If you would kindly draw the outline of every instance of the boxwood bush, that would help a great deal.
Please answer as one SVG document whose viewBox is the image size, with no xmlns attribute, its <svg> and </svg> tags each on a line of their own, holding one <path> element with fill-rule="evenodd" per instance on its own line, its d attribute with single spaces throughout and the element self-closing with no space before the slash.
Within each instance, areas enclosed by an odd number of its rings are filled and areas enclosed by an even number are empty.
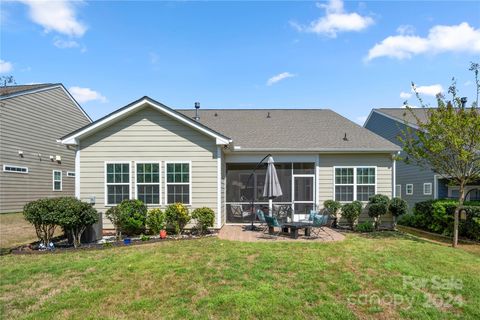
<svg viewBox="0 0 480 320">
<path fill-rule="evenodd" d="M 148 213 L 146 222 L 147 226 L 152 233 L 158 235 L 161 230 L 165 229 L 166 225 L 166 218 L 165 214 L 161 209 L 157 208 L 153 209 L 151 209 Z"/>
<path fill-rule="evenodd" d="M 45 199 L 40 199 L 27 203 L 24 207 L 23 213 L 25 220 L 29 222 L 34 225 L 37 236 L 40 240 L 40 241 L 46 245 L 48 245 L 53 237 L 55 230 L 59 224 L 58 225 L 59 219 L 58 214 L 56 206 L 57 206 L 58 198 L 43 198 Z"/>
<path fill-rule="evenodd" d="M 352 201 L 354 202 L 344 204 L 341 209 L 342 213 L 341 211 L 342 218 L 346 219 L 351 229 L 353 230 L 356 222 L 362 211 L 362 203 L 359 201 Z"/>
<path fill-rule="evenodd" d="M 193 211 L 192 214 L 192 218 L 196 220 L 196 228 L 200 234 L 203 234 L 207 232 L 209 227 L 213 227 L 215 215 L 213 210 L 207 207 L 201 207 L 203 208 L 198 208 Z"/>
<path fill-rule="evenodd" d="M 126 199 L 121 202 L 118 206 L 119 213 L 120 215 L 119 222 L 122 233 L 129 235 L 136 235 L 144 233 L 145 231 L 147 215 L 147 208 L 144 203 L 140 200 L 130 200 Z"/>
<path fill-rule="evenodd" d="M 413 213 L 404 215 L 400 218 L 398 223 L 402 225 L 409 226 L 448 236 L 452 236 L 454 219 L 454 212 L 457 206 L 458 202 L 454 200 L 445 199 L 443 200 L 430 200 L 417 203 L 414 207 Z M 480 202 L 475 202 L 465 202 L 464 208 L 466 212 L 466 220 L 460 219 L 459 232 L 460 236 L 480 241 Z"/>
</svg>

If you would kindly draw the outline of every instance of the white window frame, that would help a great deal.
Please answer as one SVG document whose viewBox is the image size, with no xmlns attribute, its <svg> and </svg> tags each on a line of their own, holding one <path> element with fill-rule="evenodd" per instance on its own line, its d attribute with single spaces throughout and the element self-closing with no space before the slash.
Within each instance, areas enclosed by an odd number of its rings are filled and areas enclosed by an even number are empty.
<svg viewBox="0 0 480 320">
<path fill-rule="evenodd" d="M 73 171 L 67 171 L 67 177 L 73 177 L 74 179 L 75 175 L 75 172 Z"/>
<path fill-rule="evenodd" d="M 128 164 L 129 166 L 129 179 L 128 183 L 129 187 L 129 199 L 132 199 L 132 171 L 131 167 L 132 165 L 131 161 L 105 161 L 104 164 L 104 202 L 106 207 L 112 207 L 117 205 L 119 204 L 112 204 L 108 203 L 108 185 L 126 185 L 126 183 L 107 183 L 107 165 L 110 164 Z"/>
<path fill-rule="evenodd" d="M 432 183 L 424 183 L 423 186 L 423 194 L 426 195 L 432 195 L 432 187 L 433 189 Z M 428 185 L 430 188 L 430 192 L 427 193 L 425 189 Z"/>
<path fill-rule="evenodd" d="M 139 199 L 138 196 L 138 186 L 141 185 L 154 185 L 158 184 L 159 186 L 159 203 L 155 203 L 149 204 L 145 203 L 145 205 L 150 206 L 158 206 L 162 205 L 162 168 L 161 166 L 162 162 L 157 160 L 147 161 L 149 160 L 145 161 L 141 160 L 143 161 L 134 161 L 134 170 L 135 192 L 135 199 Z M 159 168 L 159 182 L 157 183 L 138 183 L 137 180 L 137 164 L 158 164 Z"/>
<path fill-rule="evenodd" d="M 189 187 L 189 204 L 185 203 L 184 205 L 191 206 L 193 201 L 192 200 L 193 196 L 192 191 L 192 161 L 190 160 L 180 160 L 176 161 L 165 161 L 164 164 L 164 182 L 165 202 L 164 200 L 165 205 L 169 205 L 168 198 L 168 185 L 184 185 L 187 183 L 168 183 L 167 180 L 167 176 L 168 172 L 167 167 L 168 164 L 185 164 L 185 163 L 189 164 L 189 183 L 188 181 Z"/>
<path fill-rule="evenodd" d="M 28 174 L 29 172 L 29 168 L 27 167 L 15 165 L 4 164 L 3 167 L 3 172 L 10 173 L 24 174 Z M 5 169 L 8 167 L 23 169 L 27 170 L 23 172 L 21 171 L 12 171 Z"/>
<path fill-rule="evenodd" d="M 52 190 L 56 192 L 62 191 L 63 189 L 63 174 L 61 170 L 53 170 L 52 173 Z M 55 182 L 60 182 L 60 188 L 59 190 L 55 189 Z M 60 180 L 55 180 L 55 173 L 56 173 L 59 172 L 60 174 Z"/>
<path fill-rule="evenodd" d="M 406 184 L 405 187 L 406 187 L 405 192 L 406 195 L 413 195 L 414 190 L 413 185 L 414 184 Z M 409 192 L 409 185 L 411 188 L 411 192 Z"/>
<path fill-rule="evenodd" d="M 402 186 L 401 184 L 397 184 L 396 187 L 396 196 L 397 198 L 401 198 L 402 196 Z"/>
<path fill-rule="evenodd" d="M 353 185 L 353 201 L 357 201 L 357 186 L 374 186 L 374 194 L 378 194 L 377 193 L 378 169 L 377 166 L 364 166 L 361 165 L 357 166 L 333 166 L 333 199 L 337 200 L 336 199 L 336 186 L 349 186 Z M 373 184 L 358 184 L 357 181 L 357 169 L 359 168 L 371 168 L 375 169 L 375 183 Z M 353 170 L 353 184 L 337 184 L 336 181 L 336 169 L 341 169 L 343 168 L 352 168 Z M 338 202 L 344 203 L 348 203 L 351 201 L 340 201 Z M 363 203 L 367 203 L 369 201 L 360 201 Z"/>
</svg>

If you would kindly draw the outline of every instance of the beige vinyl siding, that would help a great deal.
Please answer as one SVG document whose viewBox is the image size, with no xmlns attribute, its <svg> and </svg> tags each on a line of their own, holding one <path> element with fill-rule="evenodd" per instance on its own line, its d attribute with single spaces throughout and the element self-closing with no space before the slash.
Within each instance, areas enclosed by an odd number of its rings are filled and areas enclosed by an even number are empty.
<svg viewBox="0 0 480 320">
<path fill-rule="evenodd" d="M 34 93 L 26 94 L 0 100 L 0 213 L 22 211 L 24 204 L 30 201 L 45 197 L 68 196 L 74 196 L 75 177 L 67 177 L 67 171 L 75 171 L 74 158 L 75 152 L 56 142 L 57 139 L 85 125 L 90 122 L 60 86 L 46 90 Z M 4 164 L 28 167 L 29 174 L 8 173 L 3 171 Z M 53 191 L 53 170 L 62 170 L 62 191 Z M 50 160 L 50 156 L 61 155 L 61 164 Z M 19 150 L 23 151 L 23 158 L 18 155 Z"/>
<path fill-rule="evenodd" d="M 334 199 L 334 167 L 349 166 L 376 166 L 376 193 L 386 195 L 391 198 L 392 196 L 392 168 L 393 164 L 391 154 L 320 154 L 319 165 L 319 202 L 322 209 L 324 200 L 330 200 Z M 391 215 L 389 214 L 382 218 L 382 223 L 388 225 L 391 223 L 392 219 Z M 364 211 L 358 220 L 361 222 L 370 219 Z"/>
<path fill-rule="evenodd" d="M 207 206 L 217 212 L 217 161 L 216 157 L 217 147 L 214 139 L 205 135 L 150 107 L 145 107 L 104 129 L 80 140 L 80 195 L 81 199 L 87 199 L 95 195 L 96 201 L 95 207 L 103 213 L 109 208 L 105 206 L 105 161 L 130 161 L 131 194 L 135 197 L 136 192 L 134 161 L 161 161 L 161 193 L 162 207 L 165 207 L 165 161 L 191 161 L 191 191 L 191 209 Z M 105 215 L 103 221 L 105 230 L 113 227 Z"/>
</svg>

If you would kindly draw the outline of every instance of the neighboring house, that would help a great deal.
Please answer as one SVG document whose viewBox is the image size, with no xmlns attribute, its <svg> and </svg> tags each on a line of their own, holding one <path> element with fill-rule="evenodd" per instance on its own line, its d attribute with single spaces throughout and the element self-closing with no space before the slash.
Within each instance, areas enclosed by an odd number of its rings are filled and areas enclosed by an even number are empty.
<svg viewBox="0 0 480 320">
<path fill-rule="evenodd" d="M 458 199 L 459 188 L 455 186 L 450 186 L 447 180 L 442 178 L 442 176 L 432 171 L 413 164 L 407 164 L 402 161 L 397 161 L 396 172 L 396 196 L 400 197 L 407 201 L 410 208 L 413 208 L 415 203 L 431 199 L 448 198 L 454 198 Z M 402 147 L 399 137 L 401 137 L 402 133 L 408 126 L 414 130 L 418 129 L 414 116 L 404 108 L 381 108 L 372 110 L 364 125 L 365 128 Z M 480 185 L 470 185 L 465 188 L 468 195 L 467 200 L 480 200 Z M 426 108 L 412 109 L 417 117 L 422 121 L 426 121 L 428 116 Z M 403 159 L 408 156 L 402 151 L 400 154 Z"/>
<path fill-rule="evenodd" d="M 45 197 L 66 196 L 74 196 L 75 167 L 74 160 L 75 152 L 57 142 L 57 138 L 92 122 L 90 118 L 61 84 L 34 84 L 36 85 L 0 86 L 0 213 L 22 211 L 25 204 L 30 201 Z"/>
<path fill-rule="evenodd" d="M 320 209 L 325 200 L 332 199 L 347 202 L 358 199 L 366 202 L 369 196 L 379 193 L 392 197 L 395 161 L 393 156 L 400 150 L 398 146 L 363 128 L 330 110 L 240 110 L 236 109 L 220 110 L 201 110 L 196 118 L 194 110 L 174 110 L 148 97 L 144 97 L 92 123 L 61 138 L 62 143 L 76 149 L 76 196 L 82 200 L 93 202 L 101 213 L 125 199 L 141 199 L 150 207 L 163 207 L 174 202 L 183 202 L 192 209 L 205 206 L 213 209 L 216 214 L 215 227 L 219 228 L 225 223 L 245 222 L 250 220 L 248 213 L 250 195 L 255 194 L 257 206 L 266 206 L 269 200 L 261 198 L 265 176 L 265 167 L 257 171 L 250 189 L 246 185 L 249 177 L 256 164 L 267 154 L 272 153 L 283 192 L 283 196 L 274 200 L 275 209 L 284 209 L 293 214 L 294 220 L 303 219 L 311 209 Z M 112 224 L 103 216 L 104 229 L 112 229 Z M 388 217 L 383 221 L 390 222 Z"/>
</svg>

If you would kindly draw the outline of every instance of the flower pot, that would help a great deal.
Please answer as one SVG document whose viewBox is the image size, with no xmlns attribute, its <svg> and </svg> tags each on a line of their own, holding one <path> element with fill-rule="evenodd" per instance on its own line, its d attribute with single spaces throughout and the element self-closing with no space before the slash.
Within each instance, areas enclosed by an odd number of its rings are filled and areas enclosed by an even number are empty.
<svg viewBox="0 0 480 320">
<path fill-rule="evenodd" d="M 160 234 L 160 238 L 162 239 L 165 239 L 167 235 L 167 231 L 165 230 L 161 230 L 159 236 Z"/>
<path fill-rule="evenodd" d="M 131 239 L 129 238 L 125 238 L 123 241 L 125 245 L 127 245 L 131 244 Z"/>
</svg>

